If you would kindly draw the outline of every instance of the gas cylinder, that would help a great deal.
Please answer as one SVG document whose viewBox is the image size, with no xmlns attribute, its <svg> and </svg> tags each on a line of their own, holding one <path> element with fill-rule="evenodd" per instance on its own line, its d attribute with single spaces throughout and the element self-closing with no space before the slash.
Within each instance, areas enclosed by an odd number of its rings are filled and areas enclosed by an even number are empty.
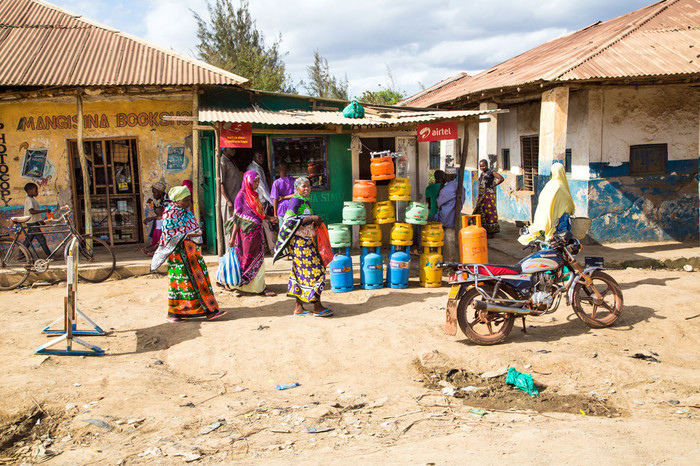
<svg viewBox="0 0 700 466">
<path fill-rule="evenodd" d="M 355 180 L 355 183 L 353 187 L 353 201 L 358 202 L 375 202 L 377 193 L 376 184 L 373 180 Z"/>
<path fill-rule="evenodd" d="M 481 215 L 462 215 L 462 228 L 459 233 L 460 261 L 464 263 L 488 264 L 488 259 L 487 234 L 485 229 L 481 226 Z M 468 219 L 472 217 L 475 218 L 475 225 L 468 225 Z"/>
<path fill-rule="evenodd" d="M 395 223 L 395 209 L 391 201 L 382 201 L 380 202 L 376 202 L 373 207 L 373 214 L 376 225 L 377 224 Z"/>
<path fill-rule="evenodd" d="M 364 225 L 366 222 L 366 213 L 365 208 L 363 204 L 358 202 L 346 201 L 342 210 L 342 215 L 343 219 L 342 223 L 346 225 Z"/>
<path fill-rule="evenodd" d="M 413 230 L 411 225 L 407 223 L 398 223 L 397 221 L 391 229 L 390 242 L 392 245 L 405 246 L 409 246 L 413 244 Z"/>
<path fill-rule="evenodd" d="M 329 263 L 331 290 L 336 293 L 352 291 L 354 289 L 353 278 L 352 261 L 350 255 L 350 247 L 346 247 L 343 249 L 334 249 L 335 254 L 332 261 Z"/>
<path fill-rule="evenodd" d="M 373 224 L 369 224 L 365 225 L 361 225 L 359 233 L 360 246 L 365 247 L 377 247 L 381 246 L 382 233 L 379 225 Z"/>
<path fill-rule="evenodd" d="M 351 236 L 350 229 L 348 225 L 340 224 L 329 224 L 327 227 L 329 235 L 330 242 L 332 248 L 342 248 L 351 246 Z"/>
<path fill-rule="evenodd" d="M 395 178 L 394 165 L 393 160 L 391 156 L 385 156 L 383 157 L 378 157 L 372 158 L 370 166 L 371 176 L 372 180 L 386 180 Z"/>
<path fill-rule="evenodd" d="M 424 225 L 427 223 L 427 219 L 429 212 L 428 206 L 426 203 L 416 202 L 409 202 L 406 207 L 405 212 L 405 222 L 413 224 Z"/>
<path fill-rule="evenodd" d="M 434 265 L 443 260 L 443 257 L 441 251 L 442 247 L 426 247 L 420 257 L 420 285 L 424 287 L 440 287 L 442 284 L 442 269 Z"/>
<path fill-rule="evenodd" d="M 392 245 L 388 260 L 388 265 L 386 275 L 386 283 L 389 288 L 408 288 L 409 275 L 410 256 L 407 250 L 409 246 L 398 246 Z"/>
<path fill-rule="evenodd" d="M 409 178 L 395 178 L 389 182 L 388 193 L 390 200 L 395 201 L 409 201 L 411 193 L 411 184 Z"/>
<path fill-rule="evenodd" d="M 379 247 L 363 247 L 363 251 L 361 257 L 361 286 L 365 289 L 377 289 L 383 287 L 383 261 Z"/>
<path fill-rule="evenodd" d="M 421 237 L 421 243 L 423 246 L 436 247 L 440 247 L 444 245 L 444 232 L 442 224 L 438 222 L 430 222 L 422 228 Z"/>
</svg>

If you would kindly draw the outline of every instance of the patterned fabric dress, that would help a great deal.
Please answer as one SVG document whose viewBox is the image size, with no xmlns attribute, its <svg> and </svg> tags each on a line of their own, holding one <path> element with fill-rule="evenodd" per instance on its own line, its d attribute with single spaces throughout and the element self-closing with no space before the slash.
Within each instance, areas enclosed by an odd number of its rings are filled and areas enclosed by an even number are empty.
<svg viewBox="0 0 700 466">
<path fill-rule="evenodd" d="M 175 318 L 185 318 L 209 316 L 216 313 L 219 307 L 213 292 L 206 265 L 201 255 L 199 248 L 195 242 L 187 237 L 188 233 L 199 230 L 199 225 L 191 211 L 181 208 L 174 204 L 169 204 L 163 214 L 162 234 L 158 249 L 154 255 L 151 267 L 151 272 L 167 261 L 169 266 L 168 273 L 169 280 L 168 301 L 168 317 Z"/>
<path fill-rule="evenodd" d="M 474 215 L 481 214 L 481 222 L 488 234 L 498 233 L 500 229 L 498 218 L 495 189 L 493 188 L 494 176 L 492 170 L 487 170 L 486 172 L 482 172 L 478 180 L 478 197 L 476 206 L 473 212 Z"/>
<path fill-rule="evenodd" d="M 274 261 L 290 254 L 292 258 L 292 267 L 288 283 L 287 296 L 296 298 L 305 303 L 314 303 L 318 301 L 325 287 L 325 270 L 318 249 L 313 224 L 302 225 L 302 219 L 314 214 L 306 199 L 297 194 L 290 201 L 289 205 L 282 224 L 275 250 Z"/>
</svg>

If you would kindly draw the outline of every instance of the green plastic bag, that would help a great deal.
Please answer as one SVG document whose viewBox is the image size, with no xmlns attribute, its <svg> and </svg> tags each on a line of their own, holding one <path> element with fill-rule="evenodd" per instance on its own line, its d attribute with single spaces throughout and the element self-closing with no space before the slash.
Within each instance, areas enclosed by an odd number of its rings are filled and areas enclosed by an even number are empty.
<svg viewBox="0 0 700 466">
<path fill-rule="evenodd" d="M 349 118 L 363 118 L 365 114 L 364 108 L 354 99 L 349 105 L 344 108 L 343 113 L 344 117 Z"/>
<path fill-rule="evenodd" d="M 535 387 L 532 375 L 528 374 L 524 374 L 517 371 L 514 367 L 510 367 L 507 372 L 506 383 L 512 385 L 513 385 L 517 388 L 526 392 L 532 397 L 539 396 L 539 393 L 536 387 Z"/>
</svg>

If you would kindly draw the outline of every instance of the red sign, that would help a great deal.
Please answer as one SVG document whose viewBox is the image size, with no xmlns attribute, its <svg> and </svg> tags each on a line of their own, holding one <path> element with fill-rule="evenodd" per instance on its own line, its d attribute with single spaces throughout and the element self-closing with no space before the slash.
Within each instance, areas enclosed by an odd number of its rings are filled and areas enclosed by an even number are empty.
<svg viewBox="0 0 700 466">
<path fill-rule="evenodd" d="M 223 148 L 252 148 L 252 123 L 224 123 L 221 129 L 220 140 L 220 146 Z"/>
<path fill-rule="evenodd" d="M 445 140 L 452 140 L 458 138 L 458 126 L 457 122 L 440 122 L 442 123 L 422 124 L 417 125 L 417 138 L 418 142 L 423 142 Z"/>
</svg>

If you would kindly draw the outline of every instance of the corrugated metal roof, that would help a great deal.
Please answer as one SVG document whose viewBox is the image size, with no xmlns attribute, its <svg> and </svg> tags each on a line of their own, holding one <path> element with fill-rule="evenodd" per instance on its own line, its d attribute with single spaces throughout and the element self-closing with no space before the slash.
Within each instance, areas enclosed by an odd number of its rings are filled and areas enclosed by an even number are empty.
<svg viewBox="0 0 700 466">
<path fill-rule="evenodd" d="M 616 18 L 596 24 L 543 44 L 474 76 L 461 78 L 450 86 L 445 86 L 428 93 L 422 92 L 404 100 L 401 104 L 410 105 L 429 106 L 453 100 L 464 96 L 494 89 L 515 87 L 538 82 L 549 82 L 671 75 L 691 75 L 700 73 L 700 0 L 665 0 Z"/>
<path fill-rule="evenodd" d="M 0 8 L 0 86 L 98 86 L 121 85 L 242 85 L 247 79 L 192 58 L 147 42 L 141 39 L 99 24 L 40 0 L 1 0 Z"/>
<path fill-rule="evenodd" d="M 394 126 L 450 120 L 466 117 L 501 113 L 505 110 L 478 110 L 470 111 L 466 110 L 446 111 L 436 110 L 403 112 L 399 111 L 387 111 L 383 109 L 378 116 L 367 112 L 364 118 L 354 119 L 344 117 L 341 111 L 321 111 L 287 110 L 272 111 L 256 107 L 249 107 L 238 109 L 199 108 L 199 121 L 216 122 L 235 122 L 261 124 L 274 126 L 307 125 L 317 126 L 328 125 L 345 125 L 375 127 Z"/>
</svg>

